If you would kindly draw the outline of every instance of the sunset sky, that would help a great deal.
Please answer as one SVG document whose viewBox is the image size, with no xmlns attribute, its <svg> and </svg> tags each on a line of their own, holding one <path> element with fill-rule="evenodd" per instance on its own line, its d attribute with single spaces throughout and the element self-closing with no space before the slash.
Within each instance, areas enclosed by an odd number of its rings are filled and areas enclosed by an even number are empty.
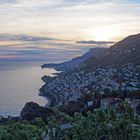
<svg viewBox="0 0 140 140">
<path fill-rule="evenodd" d="M 129 35 L 134 34 L 140 33 L 140 0 L 76 0 L 0 0 L 0 58 L 18 58 L 35 59 L 46 58 L 46 54 L 52 55 L 63 54 L 67 56 L 67 58 L 71 58 L 81 53 L 81 54 L 93 46 L 101 46 L 100 41 L 111 41 L 116 42 Z M 93 40 L 98 42 L 91 45 L 92 44 L 78 44 L 74 42 L 82 40 Z M 33 37 L 46 37 L 46 39 L 38 39 L 37 41 L 26 39 L 21 39 L 26 36 L 29 37 L 29 35 Z M 15 35 L 20 36 L 15 39 Z"/>
</svg>

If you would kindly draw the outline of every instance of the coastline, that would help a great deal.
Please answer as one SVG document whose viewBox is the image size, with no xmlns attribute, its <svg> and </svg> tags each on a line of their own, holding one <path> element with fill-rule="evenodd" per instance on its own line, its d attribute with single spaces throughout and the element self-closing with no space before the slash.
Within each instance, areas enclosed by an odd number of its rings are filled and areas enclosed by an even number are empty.
<svg viewBox="0 0 140 140">
<path fill-rule="evenodd" d="M 39 92 L 39 96 L 46 97 L 48 99 L 48 103 L 44 106 L 47 107 L 52 107 L 56 105 L 57 105 L 58 101 L 58 99 L 57 95 L 56 95 L 53 93 L 46 93 L 45 90 L 45 85 L 43 85 L 39 90 L 40 94 Z M 55 68 L 51 68 L 45 67 L 42 69 L 47 69 L 45 68 L 50 69 L 52 69 L 56 71 L 57 72 L 55 72 L 50 75 L 44 75 L 41 79 L 45 84 L 55 77 L 59 75 L 62 71 L 59 71 Z"/>
<path fill-rule="evenodd" d="M 0 96 L 1 94 L 0 103 L 0 116 L 19 116 L 22 109 L 26 102 L 32 101 L 37 103 L 42 106 L 43 106 L 48 102 L 46 98 L 38 96 L 39 90 L 43 83 L 41 79 L 42 76 L 46 74 L 46 71 L 41 69 L 40 66 L 45 61 L 10 61 L 6 60 L 8 61 L 0 61 Z M 48 71 L 47 74 L 49 71 L 47 70 Z"/>
<path fill-rule="evenodd" d="M 48 93 L 45 95 L 44 96 L 44 92 L 40 92 L 39 96 L 42 96 L 47 98 L 48 99 L 48 103 L 44 106 L 47 107 L 52 107 L 56 105 L 58 101 L 57 95 L 56 97 L 55 94 L 51 93 L 53 94 Z"/>
</svg>

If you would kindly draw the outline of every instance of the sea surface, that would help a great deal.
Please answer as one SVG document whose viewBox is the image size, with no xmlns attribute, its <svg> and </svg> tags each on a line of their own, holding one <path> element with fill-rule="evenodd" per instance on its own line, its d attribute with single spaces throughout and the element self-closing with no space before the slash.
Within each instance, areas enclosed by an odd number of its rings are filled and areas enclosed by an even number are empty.
<svg viewBox="0 0 140 140">
<path fill-rule="evenodd" d="M 44 62 L 38 62 L 32 61 L 34 62 L 24 61 L 0 61 L 0 117 L 1 115 L 6 116 L 15 116 L 19 115 L 21 110 L 25 104 L 26 102 L 30 102 L 32 101 L 36 102 L 41 105 L 44 106 L 48 103 L 48 99 L 44 97 L 38 96 L 39 90 L 44 83 L 41 79 L 42 76 L 47 75 L 51 75 L 56 72 L 54 69 L 41 69 L 41 67 L 40 67 Z"/>
</svg>

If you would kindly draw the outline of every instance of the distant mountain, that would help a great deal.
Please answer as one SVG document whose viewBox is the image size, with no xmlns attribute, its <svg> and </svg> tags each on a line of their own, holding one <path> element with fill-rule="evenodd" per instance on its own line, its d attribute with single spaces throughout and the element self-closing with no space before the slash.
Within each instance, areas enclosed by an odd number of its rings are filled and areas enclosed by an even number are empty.
<svg viewBox="0 0 140 140">
<path fill-rule="evenodd" d="M 42 68 L 47 68 L 45 67 L 50 68 L 55 68 L 57 70 L 63 71 L 72 70 L 77 67 L 86 60 L 89 59 L 89 58 L 94 56 L 95 61 L 96 60 L 100 58 L 104 52 L 105 50 L 106 52 L 106 48 L 93 48 L 91 49 L 86 53 L 83 55 L 79 57 L 77 57 L 69 61 L 57 64 L 52 63 L 48 64 L 46 64 L 42 65 Z"/>
<path fill-rule="evenodd" d="M 107 49 L 108 48 L 95 48 L 91 49 L 86 53 L 80 57 L 75 58 L 70 61 L 65 62 L 58 64 L 46 64 L 42 65 L 43 68 L 47 67 L 48 68 L 54 68 L 57 70 L 65 71 L 67 70 L 71 70 L 75 68 L 82 69 L 86 68 L 86 69 L 99 67 L 114 66 L 121 67 L 130 63 L 131 63 L 134 65 L 140 65 L 140 34 L 135 34 L 137 35 L 132 35 L 127 37 L 121 41 L 119 42 Z"/>
<path fill-rule="evenodd" d="M 53 38 L 43 37 L 32 36 L 24 34 L 13 35 L 11 34 L 0 34 L 0 41 L 34 41 L 49 40 L 53 40 Z"/>
<path fill-rule="evenodd" d="M 81 66 L 88 67 L 92 67 L 113 66 L 120 66 L 118 67 L 125 65 L 129 63 L 131 63 L 135 65 L 140 65 L 140 34 L 135 34 L 137 35 L 132 35 L 127 37 L 121 41 L 117 43 L 108 49 L 103 54 L 100 58 L 101 59 L 95 60 L 94 56 L 89 57 L 89 58 L 82 63 Z"/>
</svg>

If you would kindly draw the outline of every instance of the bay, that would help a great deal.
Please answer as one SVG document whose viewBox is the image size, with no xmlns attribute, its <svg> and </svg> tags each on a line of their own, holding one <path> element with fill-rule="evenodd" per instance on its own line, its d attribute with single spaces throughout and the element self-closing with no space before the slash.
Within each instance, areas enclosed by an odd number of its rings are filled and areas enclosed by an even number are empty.
<svg viewBox="0 0 140 140">
<path fill-rule="evenodd" d="M 0 115 L 5 116 L 17 116 L 19 115 L 21 110 L 25 104 L 26 102 L 30 102 L 33 101 L 43 106 L 44 106 L 48 103 L 48 99 L 44 97 L 38 96 L 39 90 L 44 83 L 43 82 L 41 79 L 42 76 L 47 75 L 51 75 L 56 72 L 54 69 L 43 69 L 39 66 L 46 62 L 30 61 L 0 61 Z"/>
</svg>

